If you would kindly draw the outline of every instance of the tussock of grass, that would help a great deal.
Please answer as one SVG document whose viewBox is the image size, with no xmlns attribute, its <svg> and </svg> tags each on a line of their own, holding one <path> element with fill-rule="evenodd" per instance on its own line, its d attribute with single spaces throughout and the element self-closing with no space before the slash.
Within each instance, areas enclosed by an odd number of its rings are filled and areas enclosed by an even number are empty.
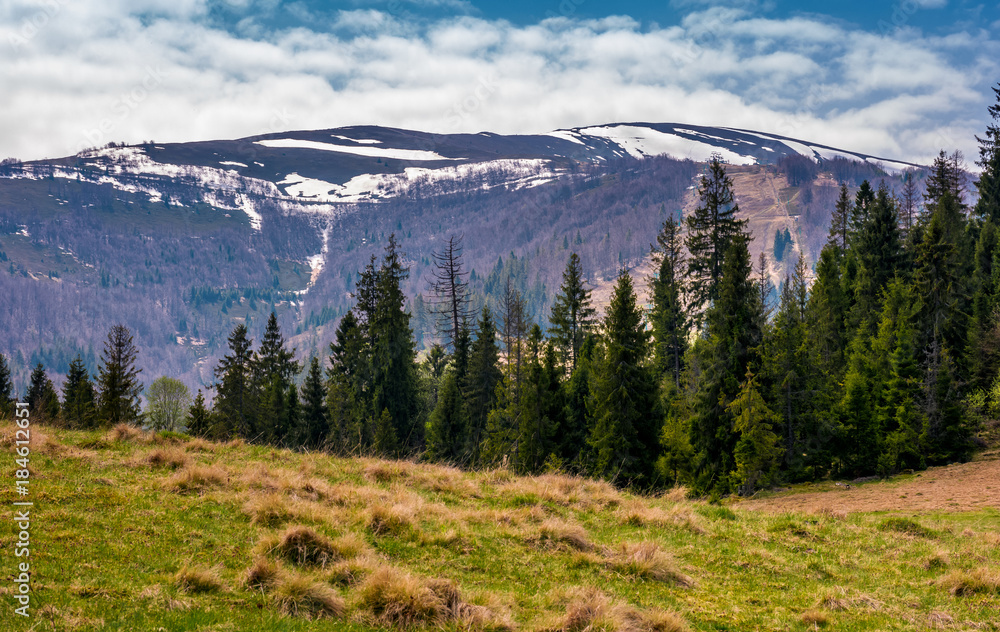
<svg viewBox="0 0 1000 632">
<path fill-rule="evenodd" d="M 544 544 L 553 546 L 564 545 L 579 551 L 592 551 L 593 546 L 586 531 L 583 527 L 553 519 L 544 521 L 539 529 L 539 541 Z"/>
<path fill-rule="evenodd" d="M 134 426 L 123 423 L 119 423 L 109 430 L 107 436 L 108 440 L 114 442 L 143 443 L 149 443 L 151 439 L 150 433 L 144 431 Z"/>
<path fill-rule="evenodd" d="M 402 535 L 415 528 L 415 523 L 411 513 L 405 506 L 397 505 L 389 507 L 382 505 L 378 505 L 371 508 L 367 513 L 366 523 L 369 529 L 376 535 Z"/>
<path fill-rule="evenodd" d="M 280 573 L 279 567 L 272 561 L 264 557 L 258 557 L 246 571 L 243 580 L 244 585 L 253 590 L 261 590 L 266 592 L 272 588 L 278 580 Z"/>
<path fill-rule="evenodd" d="M 369 556 L 362 556 L 351 559 L 343 560 L 332 565 L 324 577 L 331 584 L 343 587 L 352 587 L 358 585 L 380 567 L 380 562 Z"/>
<path fill-rule="evenodd" d="M 332 588 L 307 576 L 295 574 L 290 574 L 279 579 L 274 586 L 271 596 L 275 603 L 284 614 L 312 619 L 328 617 L 337 618 L 342 617 L 346 610 L 346 602 Z"/>
<path fill-rule="evenodd" d="M 275 552 L 288 561 L 299 566 L 313 566 L 324 567 L 333 562 L 338 561 L 341 557 L 333 542 L 328 538 L 308 527 L 302 526 L 294 526 L 289 528 L 280 536 L 280 540 L 275 548 Z"/>
<path fill-rule="evenodd" d="M 847 611 L 861 609 L 874 611 L 878 611 L 882 609 L 885 604 L 867 595 L 862 594 L 852 597 L 847 597 L 847 589 L 838 586 L 837 595 L 830 592 L 825 593 L 819 600 L 816 605 L 817 608 L 822 608 L 831 611 Z"/>
<path fill-rule="evenodd" d="M 917 522 L 911 519 L 898 517 L 891 517 L 882 521 L 878 526 L 879 530 L 904 534 L 932 539 L 937 537 L 937 532 L 921 525 Z"/>
<path fill-rule="evenodd" d="M 698 514 L 710 520 L 722 520 L 735 521 L 738 517 L 732 510 L 727 507 L 715 505 L 705 505 L 697 508 L 696 510 Z"/>
<path fill-rule="evenodd" d="M 208 569 L 193 567 L 184 564 L 175 574 L 173 578 L 173 582 L 180 590 L 190 593 L 206 593 L 220 591 L 223 587 L 223 583 L 221 579 L 219 569 L 215 567 Z"/>
<path fill-rule="evenodd" d="M 188 464 L 189 458 L 185 452 L 177 448 L 159 448 L 151 451 L 146 457 L 146 462 L 153 467 L 168 467 L 173 470 Z"/>
<path fill-rule="evenodd" d="M 965 596 L 975 594 L 1000 594 L 1000 572 L 990 569 L 979 568 L 971 571 L 954 571 L 939 580 L 939 584 L 947 589 L 953 596 Z"/>
<path fill-rule="evenodd" d="M 684 632 L 689 629 L 683 619 L 675 613 L 660 610 L 642 611 L 628 605 L 615 602 L 599 589 L 588 587 L 574 591 L 565 606 L 565 614 L 552 625 L 542 627 L 548 632 L 592 632 L 596 631 L 615 632 Z"/>
<path fill-rule="evenodd" d="M 503 495 L 524 496 L 534 496 L 543 501 L 548 501 L 563 506 L 585 510 L 620 505 L 623 494 L 607 482 L 560 474 L 546 474 L 542 475 L 515 479 L 501 486 L 499 490 Z"/>
<path fill-rule="evenodd" d="M 926 570 L 937 570 L 946 568 L 949 566 L 950 562 L 947 552 L 939 551 L 926 559 L 923 565 Z"/>
<path fill-rule="evenodd" d="M 288 502 L 284 497 L 271 493 L 251 497 L 243 506 L 243 512 L 251 518 L 251 523 L 269 527 L 277 527 L 291 519 L 293 515 L 288 506 Z"/>
<path fill-rule="evenodd" d="M 227 479 L 226 472 L 216 465 L 206 466 L 195 465 L 184 468 L 167 479 L 166 488 L 179 493 L 187 493 L 200 491 L 210 487 L 223 485 Z"/>
<path fill-rule="evenodd" d="M 214 452 L 216 448 L 216 444 L 200 437 L 195 437 L 188 440 L 184 446 L 187 451 L 196 452 Z"/>
<path fill-rule="evenodd" d="M 448 610 L 444 599 L 419 578 L 400 569 L 385 566 L 378 569 L 365 579 L 359 589 L 358 602 L 359 607 L 369 613 L 377 624 L 404 627 L 420 624 L 442 623 Z"/>
<path fill-rule="evenodd" d="M 641 578 L 674 584 L 685 587 L 690 587 L 694 585 L 694 580 L 678 570 L 671 557 L 654 542 L 625 543 L 612 555 L 608 561 L 609 566 L 619 572 Z"/>
<path fill-rule="evenodd" d="M 675 505 L 668 510 L 636 500 L 625 503 L 616 511 L 616 515 L 623 525 L 638 527 L 680 527 L 702 535 L 705 531 L 701 524 L 702 519 L 688 507 L 680 504 Z"/>
<path fill-rule="evenodd" d="M 829 622 L 826 614 L 819 610 L 812 609 L 803 613 L 800 619 L 802 623 L 809 626 L 820 627 L 824 626 Z"/>
</svg>

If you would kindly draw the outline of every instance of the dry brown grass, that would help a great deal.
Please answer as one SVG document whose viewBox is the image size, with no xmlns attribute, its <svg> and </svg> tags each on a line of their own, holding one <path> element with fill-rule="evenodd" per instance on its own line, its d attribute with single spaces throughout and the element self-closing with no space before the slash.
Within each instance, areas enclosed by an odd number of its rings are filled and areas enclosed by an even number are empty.
<svg viewBox="0 0 1000 632">
<path fill-rule="evenodd" d="M 532 494 L 544 501 L 549 501 L 563 506 L 576 508 L 580 510 L 590 510 L 619 505 L 623 499 L 621 493 L 607 482 L 566 475 L 547 474 L 538 476 L 519 478 L 501 485 L 497 490 L 504 494 Z"/>
<path fill-rule="evenodd" d="M 302 526 L 292 526 L 279 536 L 277 543 L 271 550 L 289 562 L 296 565 L 325 567 L 329 564 L 343 559 L 332 540 L 308 527 Z"/>
<path fill-rule="evenodd" d="M 550 519 L 543 522 L 539 528 L 538 540 L 541 544 L 557 548 L 563 546 L 580 551 L 589 551 L 594 548 L 585 529 L 581 526 L 555 519 Z"/>
<path fill-rule="evenodd" d="M 184 446 L 187 451 L 192 452 L 214 452 L 217 444 L 200 437 L 195 437 L 188 440 Z"/>
<path fill-rule="evenodd" d="M 689 629 L 683 619 L 675 613 L 660 610 L 642 611 L 628 605 L 615 602 L 599 589 L 588 587 L 571 590 L 565 602 L 565 613 L 551 625 L 542 627 L 549 632 L 594 632 L 598 631 L 615 632 L 685 632 Z"/>
<path fill-rule="evenodd" d="M 937 551 L 925 560 L 923 566 L 927 570 L 937 570 L 947 568 L 950 564 L 950 559 L 948 553 L 945 551 Z"/>
<path fill-rule="evenodd" d="M 953 596 L 965 596 L 975 594 L 1000 594 L 1000 572 L 992 569 L 978 568 L 971 571 L 953 571 L 939 580 L 939 584 L 947 589 Z"/>
<path fill-rule="evenodd" d="M 284 498 L 276 494 L 271 493 L 252 497 L 243 506 L 243 512 L 251 518 L 251 523 L 271 527 L 279 526 L 291 519 L 292 515 Z"/>
<path fill-rule="evenodd" d="M 704 534 L 703 519 L 688 506 L 680 503 L 674 505 L 667 509 L 655 506 L 651 506 L 640 500 L 628 500 L 616 510 L 616 515 L 622 524 L 637 527 L 646 527 L 650 526 L 671 528 L 678 527 L 685 529 L 697 534 Z"/>
<path fill-rule="evenodd" d="M 822 608 L 831 611 L 844 611 L 856 609 L 864 609 L 878 611 L 882 609 L 884 604 L 870 596 L 863 594 L 852 596 L 848 596 L 848 589 L 841 587 L 836 587 L 833 591 L 829 591 L 823 594 L 816 604 L 816 608 Z"/>
<path fill-rule="evenodd" d="M 144 443 L 150 443 L 152 439 L 152 434 L 134 426 L 120 422 L 107 432 L 107 439 L 113 442 Z"/>
<path fill-rule="evenodd" d="M 389 626 L 406 627 L 419 624 L 442 623 L 446 619 L 447 607 L 444 599 L 430 588 L 425 581 L 400 569 L 384 566 L 379 568 L 366 578 L 358 590 L 358 607 L 369 613 L 375 623 Z"/>
<path fill-rule="evenodd" d="M 277 581 L 281 572 L 279 567 L 272 561 L 265 557 L 258 557 L 246 571 L 243 578 L 243 584 L 249 588 L 255 590 L 269 591 Z"/>
<path fill-rule="evenodd" d="M 403 535 L 415 529 L 416 525 L 411 507 L 401 504 L 391 506 L 377 505 L 369 509 L 366 513 L 365 521 L 368 528 L 376 535 Z"/>
<path fill-rule="evenodd" d="M 165 482 L 166 488 L 179 493 L 187 493 L 198 492 L 211 487 L 221 486 L 227 482 L 227 474 L 222 468 L 216 465 L 205 466 L 193 465 L 180 470 L 168 478 Z"/>
<path fill-rule="evenodd" d="M 672 558 L 654 542 L 642 542 L 640 543 L 624 543 L 610 556 L 607 562 L 608 566 L 621 573 L 640 578 L 675 584 L 684 587 L 691 587 L 695 584 L 693 579 L 678 570 Z"/>
<path fill-rule="evenodd" d="M 289 574 L 278 579 L 272 590 L 272 599 L 283 613 L 292 616 L 301 616 L 308 619 L 315 619 L 327 617 L 339 618 L 346 612 L 346 602 L 332 588 L 307 576 L 295 574 Z"/>
<path fill-rule="evenodd" d="M 344 560 L 332 565 L 324 576 L 327 581 L 332 584 L 345 587 L 352 587 L 359 584 L 381 566 L 381 562 L 370 555 L 366 555 Z"/>
<path fill-rule="evenodd" d="M 167 611 L 188 610 L 191 606 L 191 601 L 180 598 L 175 598 L 164 592 L 160 584 L 153 584 L 143 589 L 138 595 L 139 599 L 150 600 L 153 602 L 149 607 Z"/>
<path fill-rule="evenodd" d="M 825 626 L 828 622 L 828 617 L 821 611 L 814 608 L 803 613 L 800 618 L 802 623 L 808 626 L 818 627 Z"/>
<path fill-rule="evenodd" d="M 189 458 L 187 454 L 182 450 L 176 447 L 158 448 L 151 451 L 146 457 L 145 461 L 152 467 L 167 467 L 171 469 L 177 469 L 188 464 Z"/>
<path fill-rule="evenodd" d="M 173 575 L 173 583 L 181 590 L 188 593 L 204 593 L 220 591 L 224 586 L 221 577 L 220 569 L 216 567 L 206 569 L 184 565 Z"/>
</svg>

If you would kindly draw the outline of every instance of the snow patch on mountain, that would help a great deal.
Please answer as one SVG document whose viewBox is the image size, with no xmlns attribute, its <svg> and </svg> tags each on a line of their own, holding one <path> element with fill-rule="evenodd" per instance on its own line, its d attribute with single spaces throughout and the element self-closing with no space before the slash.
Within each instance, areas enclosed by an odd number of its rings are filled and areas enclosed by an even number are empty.
<svg viewBox="0 0 1000 632">
<path fill-rule="evenodd" d="M 652 128 L 624 125 L 581 128 L 576 131 L 581 134 L 605 138 L 619 146 L 631 156 L 637 159 L 664 154 L 681 159 L 689 159 L 701 162 L 710 160 L 713 154 L 719 154 L 728 163 L 741 165 L 754 164 L 757 160 L 751 156 L 742 155 L 728 149 L 717 147 L 711 144 L 659 131 Z"/>
<path fill-rule="evenodd" d="M 364 147 L 350 146 L 297 139 L 271 139 L 267 140 L 256 141 L 256 144 L 272 148 L 310 149 L 352 154 L 362 156 L 415 161 L 445 161 L 462 160 L 462 158 L 449 158 L 432 151 L 375 147 Z"/>
</svg>

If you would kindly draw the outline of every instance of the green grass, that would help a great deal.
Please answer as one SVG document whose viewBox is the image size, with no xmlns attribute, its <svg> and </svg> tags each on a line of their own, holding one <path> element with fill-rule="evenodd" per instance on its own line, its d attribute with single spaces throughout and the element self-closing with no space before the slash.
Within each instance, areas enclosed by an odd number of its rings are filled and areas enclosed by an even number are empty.
<svg viewBox="0 0 1000 632">
<path fill-rule="evenodd" d="M 1000 592 L 1000 513 L 993 510 L 899 516 L 885 513 L 838 515 L 755 512 L 735 504 L 711 505 L 675 493 L 653 498 L 624 493 L 598 482 L 553 475 L 522 478 L 503 471 L 468 473 L 445 467 L 368 459 L 339 459 L 235 443 L 224 444 L 149 434 L 121 435 L 36 428 L 32 449 L 32 619 L 13 615 L 12 580 L 2 585 L 1 630 L 368 630 L 392 628 L 463 630 L 614 630 L 636 632 L 679 630 L 918 630 L 937 625 L 997 630 Z M 0 522 L 4 576 L 12 578 L 14 525 L 8 519 Z M 11 426 L 4 426 L 0 452 L 12 467 Z M 4 503 L 13 502 L 12 481 L 6 481 Z"/>
</svg>

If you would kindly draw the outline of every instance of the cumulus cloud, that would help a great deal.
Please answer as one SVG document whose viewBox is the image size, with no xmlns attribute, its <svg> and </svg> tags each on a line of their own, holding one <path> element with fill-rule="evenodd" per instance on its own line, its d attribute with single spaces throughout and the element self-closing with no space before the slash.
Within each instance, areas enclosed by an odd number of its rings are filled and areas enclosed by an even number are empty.
<svg viewBox="0 0 1000 632">
<path fill-rule="evenodd" d="M 28 159 L 60 156 L 110 141 L 180 141 L 239 137 L 281 130 L 376 124 L 441 132 L 529 133 L 612 122 L 648 121 L 719 125 L 760 130 L 894 158 L 927 162 L 942 148 L 959 148 L 973 156 L 997 69 L 998 47 L 984 31 L 934 38 L 909 29 L 883 36 L 811 16 L 769 20 L 748 9 L 717 6 L 691 13 L 676 27 L 645 26 L 626 16 L 592 20 L 558 17 L 525 26 L 465 16 L 420 23 L 403 19 L 389 4 L 365 2 L 322 19 L 309 13 L 311 25 L 276 29 L 251 16 L 262 0 L 226 0 L 227 10 L 246 13 L 248 22 L 227 29 L 218 19 L 219 0 L 111 0 L 101 4 L 15 0 L 0 5 L 0 47 L 6 47 L 0 67 L 0 154 Z M 292 9 L 305 16 L 305 5 L 296 4 Z"/>
</svg>

